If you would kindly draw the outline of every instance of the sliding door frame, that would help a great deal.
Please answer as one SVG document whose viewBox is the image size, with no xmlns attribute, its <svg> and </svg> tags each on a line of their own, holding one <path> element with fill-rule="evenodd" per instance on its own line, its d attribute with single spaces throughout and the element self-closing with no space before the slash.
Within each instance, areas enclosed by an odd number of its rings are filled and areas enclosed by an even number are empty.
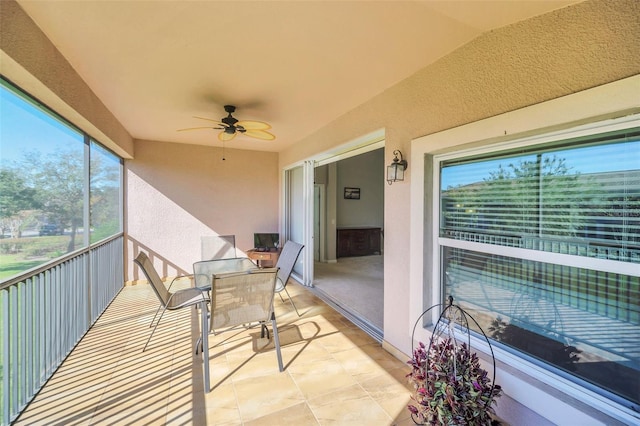
<svg viewBox="0 0 640 426">
<path fill-rule="evenodd" d="M 313 287 L 314 267 L 314 174 L 316 166 L 332 163 L 377 149 L 385 147 L 385 133 L 384 129 L 380 129 L 337 147 L 329 151 L 317 154 L 307 159 L 284 167 L 282 171 L 280 230 L 281 240 L 294 239 L 299 235 L 303 241 L 295 241 L 305 246 L 300 256 L 299 263 L 294 270 L 293 277 L 306 286 Z M 295 170 L 302 168 L 301 182 L 296 182 Z M 301 191 L 295 191 L 296 184 L 302 184 Z M 299 217 L 297 209 L 302 209 L 302 218 Z M 298 218 L 301 218 L 300 224 L 296 223 Z"/>
</svg>

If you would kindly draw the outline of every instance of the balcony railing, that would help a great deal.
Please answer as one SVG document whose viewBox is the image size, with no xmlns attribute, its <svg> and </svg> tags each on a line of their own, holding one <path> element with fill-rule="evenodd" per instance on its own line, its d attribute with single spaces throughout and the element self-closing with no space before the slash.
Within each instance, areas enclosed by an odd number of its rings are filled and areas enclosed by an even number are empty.
<svg viewBox="0 0 640 426">
<path fill-rule="evenodd" d="M 441 236 L 458 240 L 513 247 L 537 250 L 555 253 L 571 254 L 580 256 L 636 263 L 640 263 L 640 247 L 636 244 L 618 244 L 614 241 L 609 243 L 601 241 L 597 242 L 585 240 L 555 239 L 526 236 L 488 234 L 472 231 L 464 231 L 448 229 L 441 229 Z"/>
<path fill-rule="evenodd" d="M 39 267 L 0 285 L 0 425 L 7 425 L 14 420 L 50 377 L 123 287 L 123 236 L 122 234 L 75 252 L 43 267 Z"/>
</svg>

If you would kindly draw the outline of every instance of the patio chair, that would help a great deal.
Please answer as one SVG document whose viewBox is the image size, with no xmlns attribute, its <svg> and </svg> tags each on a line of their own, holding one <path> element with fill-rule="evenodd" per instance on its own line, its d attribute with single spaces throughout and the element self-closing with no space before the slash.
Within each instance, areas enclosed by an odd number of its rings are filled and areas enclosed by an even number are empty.
<svg viewBox="0 0 640 426">
<path fill-rule="evenodd" d="M 291 297 L 286 288 L 287 283 L 290 277 L 297 260 L 304 246 L 298 243 L 288 240 L 285 244 L 275 266 L 278 268 L 278 275 L 276 283 L 276 292 L 284 303 L 284 299 L 281 294 L 283 290 L 287 295 L 291 304 L 299 317 L 301 316 L 296 307 Z"/>
<path fill-rule="evenodd" d="M 203 261 L 208 260 L 217 259 L 236 258 L 236 252 L 235 235 L 218 235 L 214 236 L 201 236 L 201 256 Z"/>
<path fill-rule="evenodd" d="M 267 322 L 271 321 L 279 371 L 283 372 L 283 366 L 276 320 L 273 308 L 273 302 L 275 294 L 275 283 L 277 275 L 277 268 L 259 269 L 255 268 L 247 271 L 213 275 L 211 291 L 210 310 L 207 315 L 206 309 L 202 309 L 202 335 L 201 337 L 204 366 L 205 392 L 210 392 L 208 338 L 209 333 L 217 334 L 243 327 L 247 328 L 257 325 L 261 325 L 261 337 L 269 337 Z"/>
<path fill-rule="evenodd" d="M 199 289 L 195 288 L 191 288 L 183 289 L 172 292 L 166 288 L 149 258 L 144 252 L 140 252 L 134 261 L 142 270 L 153 290 L 160 302 L 162 311 L 157 321 L 155 320 L 157 313 L 152 320 L 150 327 L 154 327 L 143 349 L 145 351 L 166 310 L 174 310 L 203 303 L 207 300 L 206 294 Z"/>
</svg>

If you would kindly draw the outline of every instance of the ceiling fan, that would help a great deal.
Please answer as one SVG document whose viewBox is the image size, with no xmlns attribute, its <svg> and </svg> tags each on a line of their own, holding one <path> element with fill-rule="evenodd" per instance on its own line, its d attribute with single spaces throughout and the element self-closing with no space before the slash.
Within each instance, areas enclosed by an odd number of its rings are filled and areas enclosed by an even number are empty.
<svg viewBox="0 0 640 426">
<path fill-rule="evenodd" d="M 208 126 L 180 129 L 177 131 L 184 131 L 202 129 L 206 129 L 223 130 L 218 135 L 219 140 L 224 142 L 231 140 L 239 133 L 252 137 L 264 140 L 274 140 L 275 136 L 271 133 L 266 131 L 272 127 L 265 122 L 248 120 L 238 120 L 231 115 L 235 111 L 236 107 L 232 105 L 225 105 L 224 108 L 228 115 L 219 121 L 207 118 L 194 116 L 196 118 L 209 121 L 216 124 L 213 126 Z"/>
</svg>

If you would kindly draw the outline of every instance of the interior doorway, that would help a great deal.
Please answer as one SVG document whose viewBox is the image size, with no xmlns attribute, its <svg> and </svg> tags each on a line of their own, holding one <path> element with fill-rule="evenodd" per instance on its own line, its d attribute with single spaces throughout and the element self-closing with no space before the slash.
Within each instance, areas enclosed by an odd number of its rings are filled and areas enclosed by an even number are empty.
<svg viewBox="0 0 640 426">
<path fill-rule="evenodd" d="M 379 234 L 383 237 L 384 187 L 384 130 L 380 129 L 335 149 L 283 168 L 281 235 L 305 245 L 292 276 L 300 283 L 306 286 L 320 298 L 380 342 L 383 337 L 384 287 L 382 270 L 384 262 L 382 250 L 384 243 L 379 241 L 379 252 L 375 253 L 378 266 L 353 265 L 358 259 L 336 256 L 338 227 L 344 227 L 365 225 L 379 228 Z M 354 295 L 364 295 L 365 291 L 357 285 L 378 284 L 378 295 L 349 299 Z M 357 306 L 357 301 L 366 301 L 367 308 L 379 315 L 378 319 L 368 318 L 364 308 Z M 379 159 L 367 164 L 352 164 L 372 155 Z M 371 272 L 370 276 L 358 276 L 357 270 Z M 331 291 L 332 286 L 341 291 Z"/>
<path fill-rule="evenodd" d="M 382 241 L 384 218 L 384 147 L 373 147 L 369 150 L 315 166 L 314 174 L 313 211 L 313 240 L 314 244 L 313 291 L 320 297 L 375 338 L 381 342 L 383 334 L 384 288 L 383 272 L 384 262 Z M 371 229 L 378 238 L 371 246 L 348 253 L 338 250 L 341 231 L 352 229 L 364 230 Z M 362 244 L 358 240 L 353 244 Z"/>
</svg>

